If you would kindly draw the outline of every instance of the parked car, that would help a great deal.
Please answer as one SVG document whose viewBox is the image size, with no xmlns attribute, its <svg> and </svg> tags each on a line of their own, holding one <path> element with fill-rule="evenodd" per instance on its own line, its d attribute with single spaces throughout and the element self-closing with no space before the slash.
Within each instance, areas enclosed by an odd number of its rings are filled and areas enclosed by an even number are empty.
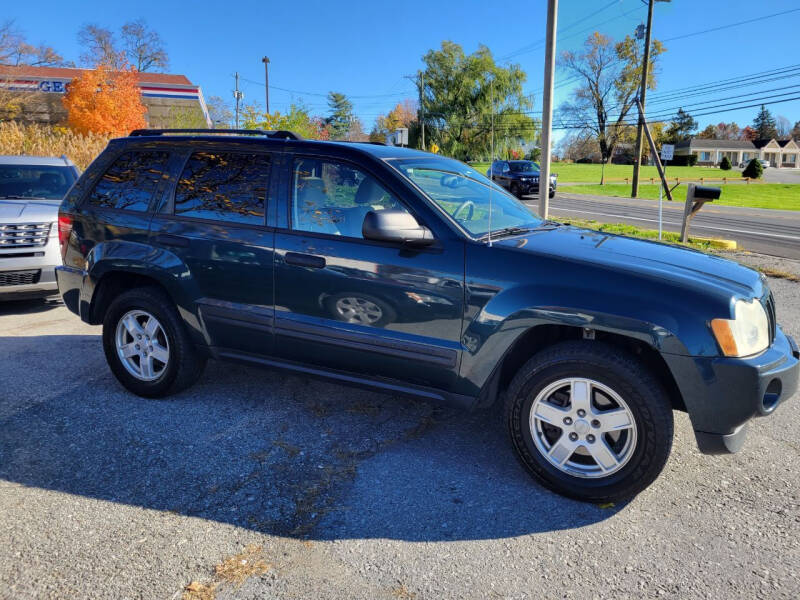
<svg viewBox="0 0 800 600">
<path fill-rule="evenodd" d="M 509 191 L 518 198 L 539 193 L 539 182 L 540 172 L 538 163 L 525 160 L 495 160 L 487 171 L 487 177 Z M 549 198 L 555 197 L 557 183 L 557 175 L 550 175 Z"/>
<path fill-rule="evenodd" d="M 768 160 L 763 159 L 759 159 L 758 161 L 764 169 L 770 168 L 770 164 Z M 750 161 L 749 160 L 747 161 L 741 161 L 738 166 L 743 169 L 744 168 L 748 165 Z"/>
<path fill-rule="evenodd" d="M 56 223 L 59 205 L 67 191 L 78 177 L 77 167 L 68 159 L 32 156 L 0 156 L 0 301 L 21 299 L 57 293 L 54 266 L 61 264 Z"/>
<path fill-rule="evenodd" d="M 662 470 L 673 442 L 673 410 L 688 411 L 700 451 L 712 454 L 738 451 L 752 417 L 770 415 L 797 390 L 800 350 L 776 323 L 776 308 L 766 280 L 760 273 L 725 259 L 680 247 L 577 228 L 544 219 L 464 163 L 424 152 L 373 144 L 307 141 L 287 132 L 250 132 L 246 135 L 173 134 L 154 130 L 111 141 L 63 200 L 58 219 L 63 264 L 56 273 L 65 305 L 88 323 L 103 325 L 102 343 L 110 369 L 123 386 L 142 397 L 162 397 L 182 391 L 196 381 L 210 357 L 269 367 L 472 409 L 503 399 L 502 412 L 514 449 L 527 470 L 553 491 L 598 503 L 628 498 L 648 486 Z"/>
</svg>

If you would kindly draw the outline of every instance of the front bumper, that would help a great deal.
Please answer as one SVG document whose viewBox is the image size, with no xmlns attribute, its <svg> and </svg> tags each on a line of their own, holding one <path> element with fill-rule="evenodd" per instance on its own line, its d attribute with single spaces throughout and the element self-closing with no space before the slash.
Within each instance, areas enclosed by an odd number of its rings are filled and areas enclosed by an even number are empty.
<svg viewBox="0 0 800 600">
<path fill-rule="evenodd" d="M 51 234 L 45 246 L 17 248 L 11 247 L 3 247 L 0 251 L 0 301 L 17 300 L 39 297 L 58 293 L 54 269 L 61 261 L 60 251 L 56 234 Z"/>
<path fill-rule="evenodd" d="M 680 390 L 694 429 L 700 451 L 707 454 L 724 454 L 738 451 L 744 443 L 748 423 L 752 418 L 770 415 L 785 401 L 797 392 L 800 373 L 800 350 L 794 340 L 777 327 L 775 340 L 769 348 L 758 356 L 746 358 L 696 357 L 663 355 Z"/>
<path fill-rule="evenodd" d="M 527 181 L 521 181 L 517 184 L 521 187 L 520 188 L 522 195 L 539 194 L 539 182 Z M 557 186 L 557 182 L 551 181 L 550 188 L 549 187 L 551 195 L 555 193 Z"/>
</svg>

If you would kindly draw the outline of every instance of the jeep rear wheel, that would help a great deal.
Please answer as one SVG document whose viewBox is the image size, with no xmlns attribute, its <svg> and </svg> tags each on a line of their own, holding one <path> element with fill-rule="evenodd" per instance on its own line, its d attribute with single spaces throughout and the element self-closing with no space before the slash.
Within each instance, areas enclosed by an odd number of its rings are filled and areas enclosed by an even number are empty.
<svg viewBox="0 0 800 600">
<path fill-rule="evenodd" d="M 205 365 L 205 359 L 193 345 L 172 301 L 159 288 L 145 287 L 127 291 L 114 300 L 107 310 L 103 325 L 103 345 L 107 361 L 114 375 L 125 388 L 139 396 L 155 398 L 176 393 L 188 387 L 198 379 Z"/>
<path fill-rule="evenodd" d="M 541 352 L 527 362 L 511 383 L 506 398 L 505 417 L 516 453 L 528 471 L 546 486 L 563 495 L 590 502 L 609 502 L 630 498 L 644 489 L 658 477 L 670 453 L 673 435 L 673 421 L 670 403 L 662 386 L 634 356 L 600 342 L 563 342 Z"/>
</svg>

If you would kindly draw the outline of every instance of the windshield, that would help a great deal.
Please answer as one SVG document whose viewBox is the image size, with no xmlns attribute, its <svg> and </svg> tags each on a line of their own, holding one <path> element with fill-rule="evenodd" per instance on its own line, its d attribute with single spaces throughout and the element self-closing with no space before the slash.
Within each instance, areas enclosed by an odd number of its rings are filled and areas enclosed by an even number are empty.
<svg viewBox="0 0 800 600">
<path fill-rule="evenodd" d="M 539 165 L 531 161 L 509 161 L 510 170 L 513 172 L 539 172 Z"/>
<path fill-rule="evenodd" d="M 76 178 L 74 171 L 70 166 L 22 165 L 0 165 L 0 199 L 25 199 L 29 198 L 62 199 Z"/>
<path fill-rule="evenodd" d="M 428 197 L 473 237 L 482 237 L 488 233 L 490 225 L 493 232 L 503 229 L 521 227 L 532 228 L 541 225 L 542 221 L 533 211 L 485 177 L 467 165 L 456 160 L 438 157 L 428 158 L 400 159 L 388 161 L 424 191 Z"/>
</svg>

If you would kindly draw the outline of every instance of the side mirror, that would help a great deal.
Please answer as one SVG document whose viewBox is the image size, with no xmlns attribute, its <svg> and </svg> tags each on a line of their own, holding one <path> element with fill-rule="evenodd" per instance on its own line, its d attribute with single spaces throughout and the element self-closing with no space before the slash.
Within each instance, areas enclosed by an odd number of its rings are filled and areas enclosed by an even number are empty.
<svg viewBox="0 0 800 600">
<path fill-rule="evenodd" d="M 382 210 L 380 211 L 369 211 L 365 216 L 362 227 L 362 234 L 365 239 L 388 242 L 401 243 L 420 246 L 426 246 L 432 244 L 435 240 L 433 234 L 427 227 L 421 226 L 411 214 L 402 210 Z"/>
</svg>

